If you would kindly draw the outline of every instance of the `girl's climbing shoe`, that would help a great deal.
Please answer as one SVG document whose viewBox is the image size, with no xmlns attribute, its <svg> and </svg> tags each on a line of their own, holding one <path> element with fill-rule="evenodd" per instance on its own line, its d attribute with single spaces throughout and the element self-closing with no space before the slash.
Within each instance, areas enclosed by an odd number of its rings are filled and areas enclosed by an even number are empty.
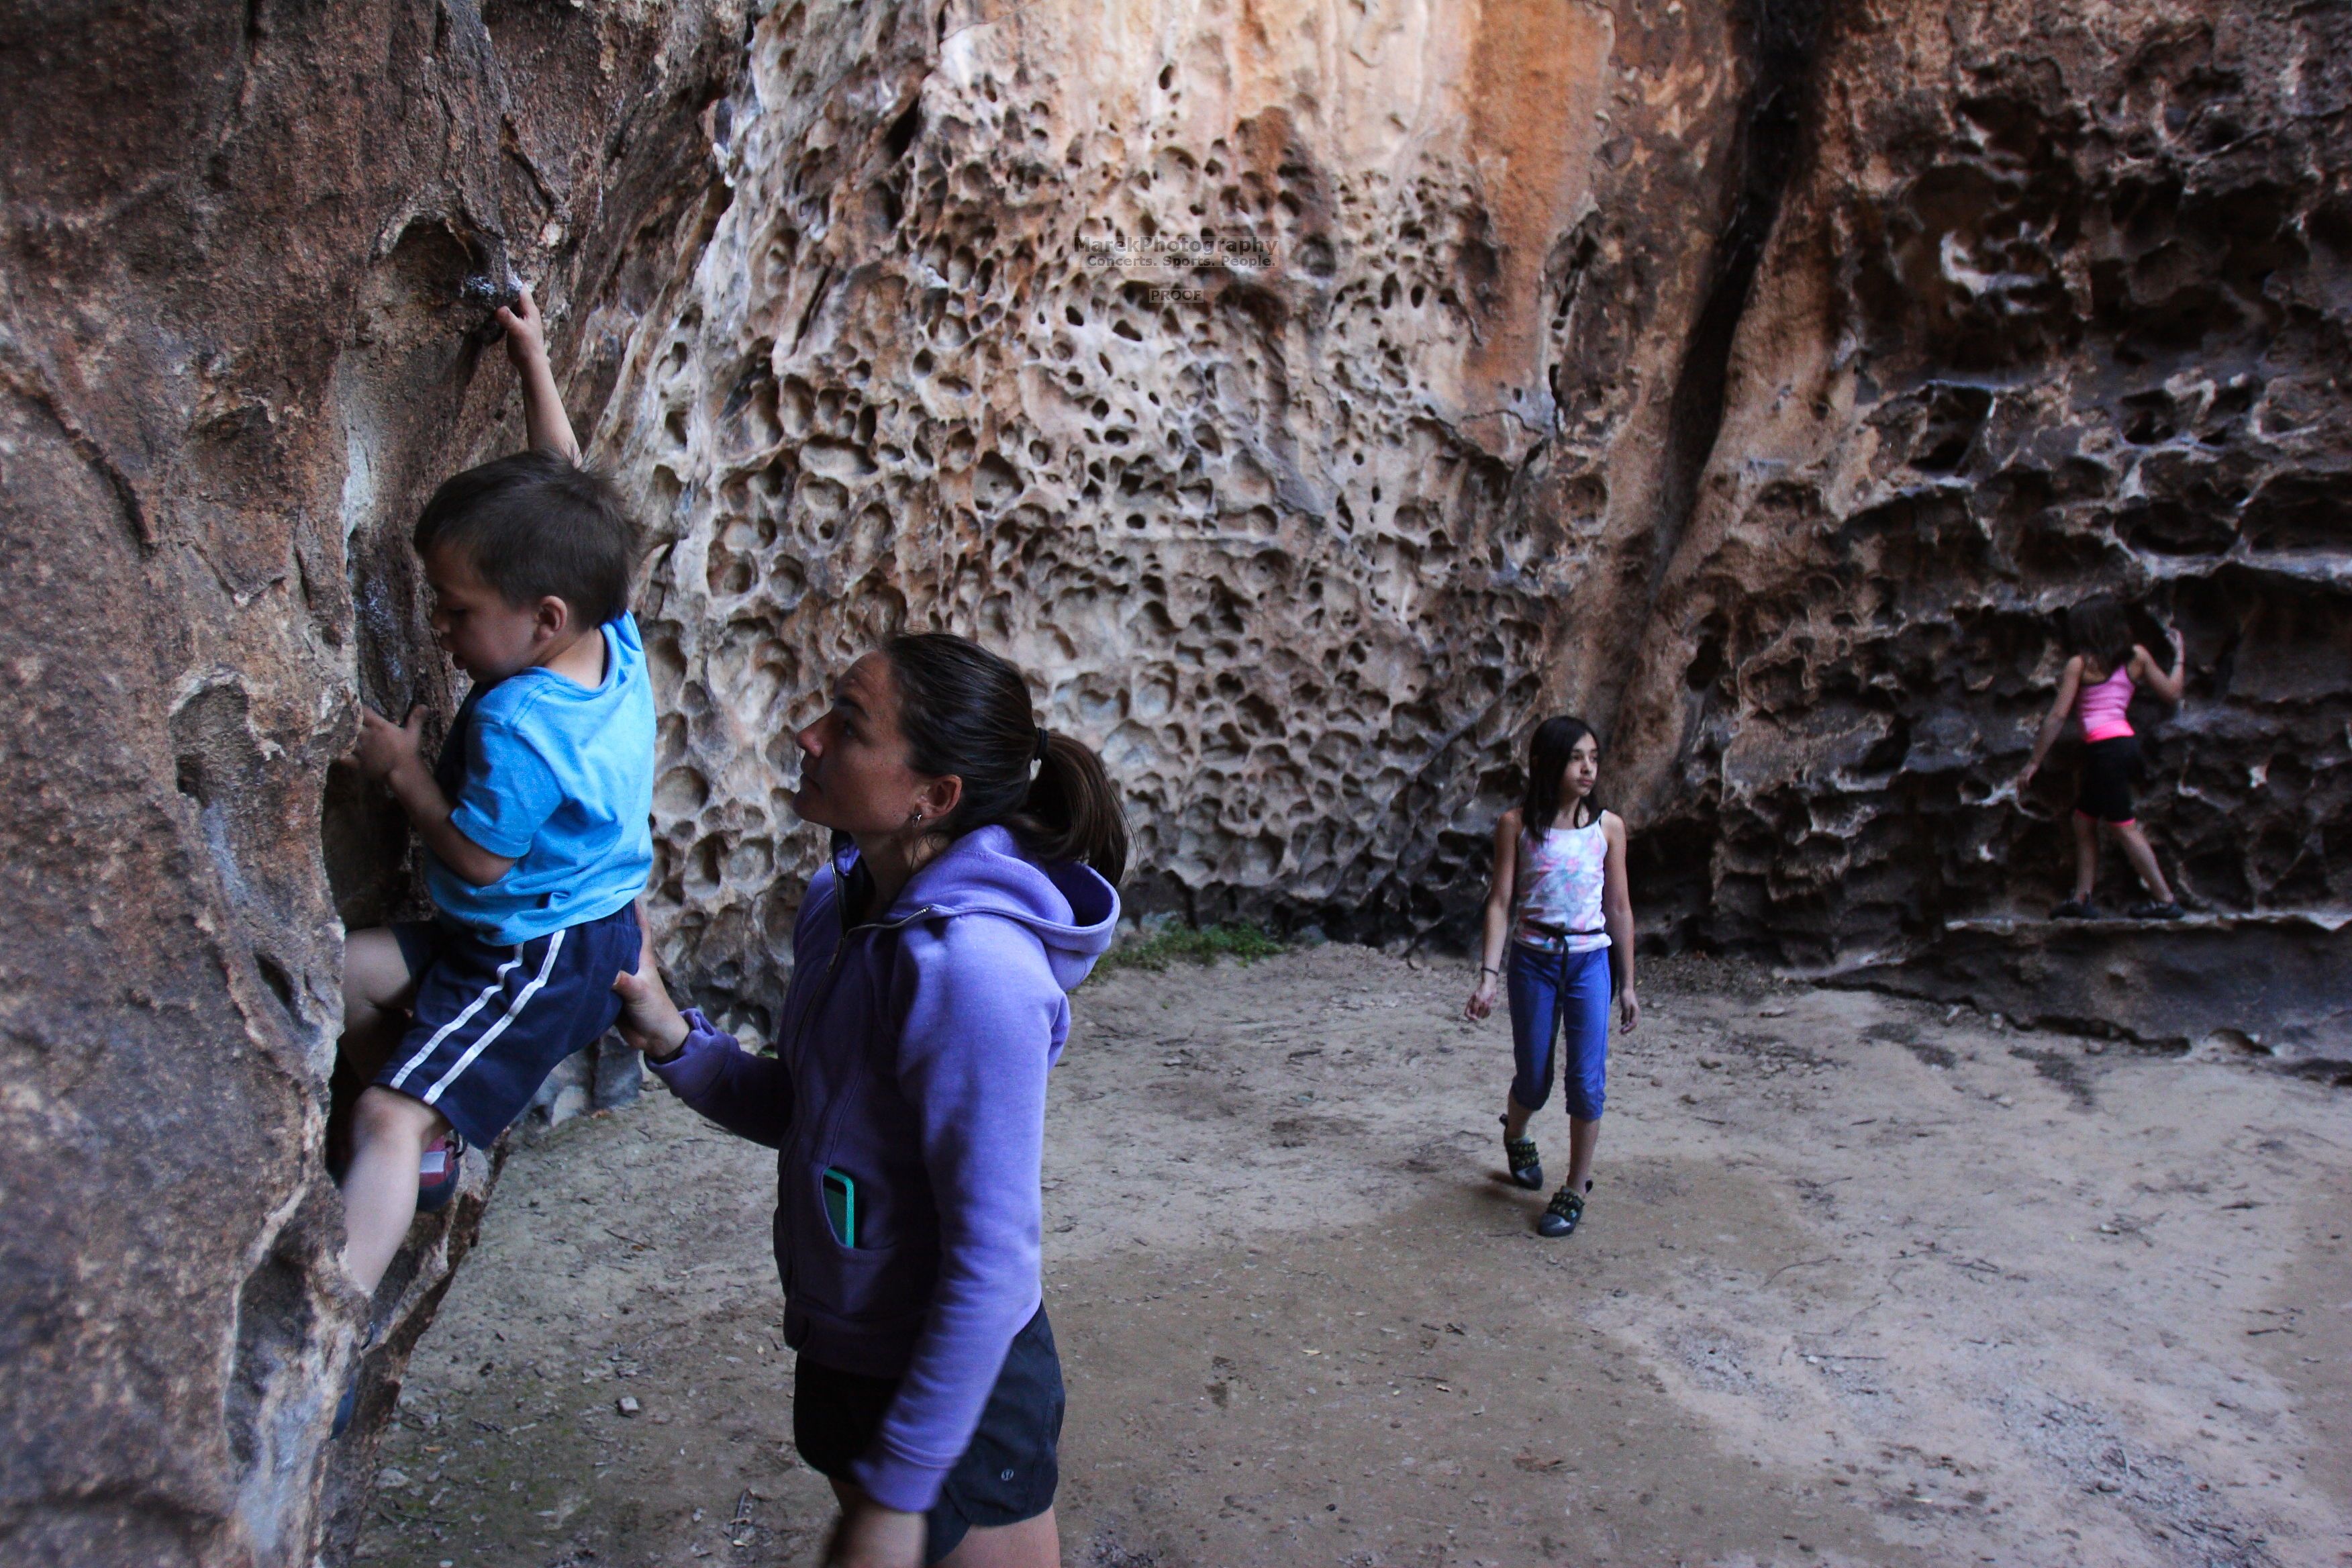
<svg viewBox="0 0 2352 1568">
<path fill-rule="evenodd" d="M 1585 1207 L 1585 1197 L 1564 1184 L 1553 1196 L 1545 1212 L 1538 1220 L 1537 1228 L 1539 1235 L 1549 1237 L 1566 1237 L 1577 1228 Z"/>
<path fill-rule="evenodd" d="M 2176 921 L 2183 918 L 2184 910 L 2177 900 L 2163 902 L 2147 900 L 2135 906 L 2129 910 L 2130 918 L 2141 920 Z"/>
<path fill-rule="evenodd" d="M 1528 1190 L 1539 1190 L 1544 1181 L 1538 1147 L 1534 1140 L 1524 1137 L 1514 1139 L 1507 1135 L 1504 1142 L 1507 1162 L 1512 1182 Z"/>
<path fill-rule="evenodd" d="M 2071 898 L 2053 910 L 2051 918 L 2054 920 L 2096 920 L 2102 917 L 2095 904 L 2088 898 Z"/>
<path fill-rule="evenodd" d="M 446 1207 L 457 1191 L 461 1158 L 465 1148 L 462 1138 L 453 1131 L 427 1144 L 420 1160 L 417 1212 L 435 1213 Z"/>
</svg>

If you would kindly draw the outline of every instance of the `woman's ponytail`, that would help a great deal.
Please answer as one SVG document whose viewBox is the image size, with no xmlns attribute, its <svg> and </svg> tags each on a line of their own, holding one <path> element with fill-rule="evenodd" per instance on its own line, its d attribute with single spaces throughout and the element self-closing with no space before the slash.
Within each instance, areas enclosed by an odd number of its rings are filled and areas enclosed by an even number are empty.
<svg viewBox="0 0 2352 1568">
<path fill-rule="evenodd" d="M 1020 814 L 1007 823 L 1040 859 L 1083 860 L 1116 886 L 1123 878 L 1129 850 L 1129 835 L 1118 792 L 1096 751 L 1065 732 L 1045 731 L 1045 754 Z"/>
<path fill-rule="evenodd" d="M 1027 853 L 1041 860 L 1083 860 L 1115 885 L 1124 875 L 1130 847 L 1118 792 L 1097 754 L 1076 738 L 1035 725 L 1028 689 L 1017 667 L 966 638 L 937 632 L 896 636 L 884 646 L 899 696 L 899 723 L 915 771 L 935 776 L 955 775 L 963 782 L 962 800 L 943 828 L 952 836 L 999 824 L 1012 831 Z"/>
</svg>

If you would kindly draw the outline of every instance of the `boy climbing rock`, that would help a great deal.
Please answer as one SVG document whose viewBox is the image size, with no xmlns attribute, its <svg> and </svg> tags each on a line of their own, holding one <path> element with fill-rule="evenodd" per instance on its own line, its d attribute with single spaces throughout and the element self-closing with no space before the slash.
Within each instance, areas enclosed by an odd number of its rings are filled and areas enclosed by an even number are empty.
<svg viewBox="0 0 2352 1568">
<path fill-rule="evenodd" d="M 374 1289 L 421 1204 L 436 1208 L 454 1188 L 462 1140 L 488 1143 L 520 1116 L 553 1068 L 611 1027 L 618 1009 L 614 977 L 636 966 L 640 937 L 633 906 L 650 871 L 654 708 L 639 632 L 626 605 L 640 535 L 609 479 L 583 467 L 550 370 L 541 314 L 528 289 L 498 314 L 522 387 L 530 450 L 471 468 L 443 483 L 425 507 L 412 536 L 433 595 L 432 626 L 442 646 L 473 682 L 434 766 L 420 755 L 421 716 L 398 725 L 365 709 L 352 760 L 364 776 L 389 786 L 424 844 L 434 919 L 352 932 L 346 946 L 344 1050 L 356 1060 L 381 1063 L 355 1106 L 352 1160 L 343 1180 L 348 1240 L 343 1263 L 361 1289 Z"/>
</svg>

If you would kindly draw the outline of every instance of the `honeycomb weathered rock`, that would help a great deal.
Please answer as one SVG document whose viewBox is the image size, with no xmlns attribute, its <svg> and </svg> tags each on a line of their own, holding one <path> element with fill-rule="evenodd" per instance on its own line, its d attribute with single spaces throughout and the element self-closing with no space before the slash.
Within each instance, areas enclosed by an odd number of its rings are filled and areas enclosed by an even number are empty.
<svg viewBox="0 0 2352 1568">
<path fill-rule="evenodd" d="M 1648 18 L 1515 0 L 1465 16 L 1433 8 L 1142 6 L 1106 27 L 1092 6 L 1022 6 L 999 16 L 793 5 L 761 21 L 723 150 L 734 201 L 638 344 L 599 433 L 667 538 L 646 611 L 666 711 L 656 816 L 674 957 L 760 1018 L 817 844 L 790 816 L 791 733 L 845 658 L 901 619 L 975 632 L 1032 669 L 1047 719 L 1099 746 L 1130 794 L 1146 906 L 1299 915 L 1364 933 L 1426 928 L 1454 910 L 1528 715 L 1577 686 L 1560 668 L 1577 605 L 1639 625 L 1605 542 L 1654 503 L 1655 453 L 1683 386 L 1684 345 L 1709 298 L 1710 247 L 1654 241 L 1733 202 L 1730 151 L 1749 100 L 1736 27 L 1704 4 Z"/>
<path fill-rule="evenodd" d="M 2347 787 L 2352 689 L 2343 366 L 2352 298 L 2352 56 L 2342 6 L 1777 0 L 1136 0 L 1132 5 L 471 0 L 152 4 L 15 7 L 0 22 L 0 552 L 16 597 L 0 626 L 0 865 L 13 924 L 0 968 L 6 1384 L 0 1386 L 0 1556 L 35 1562 L 304 1563 L 347 1544 L 369 1447 L 321 1448 L 358 1306 L 338 1288 L 336 1202 L 320 1169 L 342 920 L 382 920 L 410 893 L 399 820 L 333 772 L 356 698 L 448 710 L 453 681 L 425 642 L 406 522 L 440 476 L 519 437 L 466 277 L 538 279 L 573 414 L 661 531 L 642 607 L 662 697 L 657 915 L 686 979 L 749 1026 L 763 1026 L 814 837 L 791 819 L 792 731 L 845 659 L 906 622 L 975 632 L 1033 668 L 1049 720 L 1104 747 L 1134 803 L 1142 904 L 1389 937 L 1462 933 L 1528 722 L 1579 709 L 1611 738 L 1603 788 L 1634 825 L 1636 898 L 1650 931 L 1827 968 L 1898 954 L 2053 890 L 2064 763 L 2022 816 L 2002 798 L 2055 667 L 2048 612 L 2098 588 L 2176 614 L 2190 638 L 2189 705 L 2158 729 L 2145 816 L 2189 896 L 2221 910 L 2322 909 L 2352 900 Z M 2105 940 L 2071 932 L 2007 958 L 1990 924 L 1939 950 L 1920 984 L 2074 1011 L 2151 1007 L 2279 927 L 2251 919 L 2042 984 Z M 466 1231 L 421 1228 L 375 1367 L 395 1373 Z M 2255 972 L 2309 1018 L 2347 928 L 2311 920 Z"/>
<path fill-rule="evenodd" d="M 1633 819 L 1645 927 L 1824 969 L 1909 950 L 1944 920 L 2039 902 L 2061 872 L 2064 757 L 2023 816 L 2003 797 L 2055 669 L 2050 611 L 2105 587 L 2179 616 L 2194 663 L 2187 713 L 2158 731 L 2146 815 L 2191 899 L 2227 908 L 2343 900 L 2348 676 L 2336 376 L 2347 288 L 2341 72 L 2324 16 L 2140 5 L 2076 18 L 1998 0 L 1965 9 L 1529 5 L 1226 8 L 1171 2 L 1103 17 L 1083 5 L 879 11 L 795 4 L 763 19 L 721 141 L 734 200 L 636 342 L 601 433 L 667 537 L 648 609 L 667 698 L 658 822 L 673 955 L 759 1023 L 815 843 L 790 818 L 791 736 L 843 659 L 901 620 L 976 632 L 1032 668 L 1048 717 L 1101 746 L 1131 793 L 1144 905 L 1316 921 L 1357 934 L 1463 934 L 1479 895 L 1486 826 L 1516 785 L 1515 745 L 1543 710 L 1582 710 L 1613 740 L 1604 786 Z M 1232 260 L 1221 268 L 1136 265 L 1178 247 Z"/>
<path fill-rule="evenodd" d="M 2000 0 L 1956 12 L 1874 5 L 1842 14 L 1822 58 L 1811 145 L 1740 329 L 1722 436 L 1643 640 L 1618 744 L 1636 765 L 1652 886 L 1698 936 L 1824 966 L 1912 952 L 1950 919 L 2045 909 L 2063 885 L 2073 769 L 2063 754 L 2021 810 L 2005 796 L 2061 666 L 2051 611 L 2102 589 L 2142 605 L 2138 636 L 2159 649 L 2158 616 L 2176 620 L 2189 640 L 2188 700 L 2173 718 L 2143 697 L 2133 719 L 2152 742 L 2141 816 L 2190 902 L 2222 912 L 2352 906 L 2352 512 L 2347 500 L 2346 326 L 2352 324 L 2351 16 L 2340 9 L 2146 5 L 2067 13 Z M 1982 995 L 2031 1013 L 2043 998 L 1987 963 Z M 2164 1034 L 2162 986 L 2114 1021 Z M 2129 874 L 2111 858 L 2107 888 L 2120 903 Z M 2283 942 L 2255 924 L 2235 940 Z"/>
</svg>

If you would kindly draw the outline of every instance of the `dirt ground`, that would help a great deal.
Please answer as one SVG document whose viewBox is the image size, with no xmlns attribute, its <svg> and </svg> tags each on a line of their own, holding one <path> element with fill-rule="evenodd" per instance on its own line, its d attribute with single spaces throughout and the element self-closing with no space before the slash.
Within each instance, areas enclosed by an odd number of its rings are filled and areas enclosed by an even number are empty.
<svg viewBox="0 0 2352 1568">
<path fill-rule="evenodd" d="M 1548 1242 L 1530 1229 L 1544 1200 L 1504 1183 L 1496 1117 L 1508 1076 L 1508 1025 L 1459 1020 L 1469 969 L 1332 945 L 1250 965 L 1107 974 L 1081 990 L 1073 1044 L 1055 1077 L 1046 1159 L 1046 1296 L 1070 1387 L 1060 1511 L 1066 1563 L 1092 1568 L 1531 1563 L 2352 1565 L 2352 1094 L 2243 1058 L 2161 1056 L 1871 994 L 1788 985 L 1700 960 L 1646 965 L 1643 1027 L 1616 1040 L 1597 1193 L 1579 1235 Z M 714 1131 L 658 1090 L 625 1112 L 574 1123 L 513 1154 L 476 1251 L 415 1359 L 361 1555 L 425 1568 L 634 1568 L 814 1563 L 831 1508 L 823 1480 L 796 1461 L 770 1237 L 773 1155 Z M 1557 1099 L 1533 1129 L 1556 1163 L 1567 1146 Z"/>
</svg>

